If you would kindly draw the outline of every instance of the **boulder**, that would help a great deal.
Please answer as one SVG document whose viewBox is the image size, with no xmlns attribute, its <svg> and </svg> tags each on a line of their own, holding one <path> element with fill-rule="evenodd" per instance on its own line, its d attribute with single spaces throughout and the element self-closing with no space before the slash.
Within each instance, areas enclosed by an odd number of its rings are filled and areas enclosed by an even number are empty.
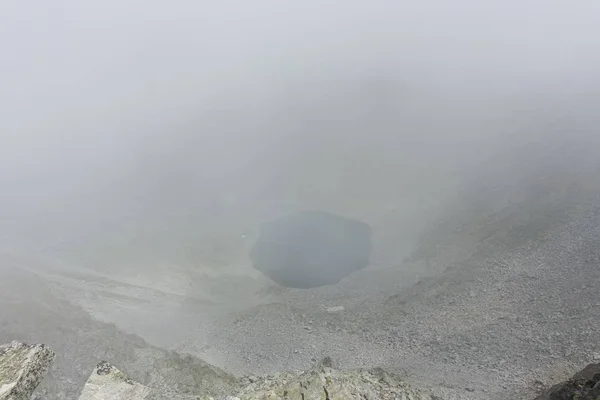
<svg viewBox="0 0 600 400">
<path fill-rule="evenodd" d="M 16 341 L 0 346 L 0 400 L 29 400 L 33 393 L 48 371 L 54 359 L 55 353 L 42 344 L 30 345 Z"/>
<path fill-rule="evenodd" d="M 83 389 L 79 400 L 143 400 L 149 395 L 150 389 L 132 380 L 118 369 L 108 363 L 103 361 L 98 364 L 90 376 Z"/>
<path fill-rule="evenodd" d="M 570 400 L 574 399 L 581 400 L 596 400 L 600 399 L 600 363 L 596 364 L 590 364 L 581 371 L 576 374 L 569 380 L 553 386 L 534 400 Z"/>
</svg>

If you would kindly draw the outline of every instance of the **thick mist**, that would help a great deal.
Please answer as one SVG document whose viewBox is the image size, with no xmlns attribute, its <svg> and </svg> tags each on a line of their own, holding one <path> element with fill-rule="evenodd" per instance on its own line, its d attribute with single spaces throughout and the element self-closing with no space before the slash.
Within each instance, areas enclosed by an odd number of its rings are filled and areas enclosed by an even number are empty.
<svg viewBox="0 0 600 400">
<path fill-rule="evenodd" d="M 600 113 L 600 4 L 597 0 L 445 1 L 346 0 L 262 1 L 67 0 L 37 1 L 0 0 L 0 344 L 14 340 L 46 344 L 59 354 L 36 399 L 74 399 L 100 359 L 113 363 L 131 378 L 155 390 L 157 399 L 241 396 L 232 392 L 211 394 L 212 365 L 239 376 L 308 370 L 326 355 L 341 369 L 380 367 L 417 387 L 430 388 L 437 398 L 517 399 L 571 375 L 600 354 L 600 267 Z M 235 378 L 227 375 L 225 388 L 231 388 Z"/>
<path fill-rule="evenodd" d="M 532 1 L 513 3 L 463 1 L 455 2 L 357 2 L 309 1 L 300 3 L 226 1 L 215 5 L 205 2 L 107 1 L 97 4 L 63 1 L 31 7 L 11 0 L 0 5 L 1 75 L 0 200 L 2 250 L 71 248 L 85 246 L 123 247 L 173 258 L 185 247 L 194 261 L 220 266 L 245 260 L 260 223 L 302 209 L 317 209 L 359 219 L 375 225 L 375 265 L 397 262 L 460 183 L 506 138 L 514 142 L 533 131 L 548 128 L 557 111 L 584 120 L 597 93 L 600 6 L 591 0 L 575 3 Z"/>
</svg>

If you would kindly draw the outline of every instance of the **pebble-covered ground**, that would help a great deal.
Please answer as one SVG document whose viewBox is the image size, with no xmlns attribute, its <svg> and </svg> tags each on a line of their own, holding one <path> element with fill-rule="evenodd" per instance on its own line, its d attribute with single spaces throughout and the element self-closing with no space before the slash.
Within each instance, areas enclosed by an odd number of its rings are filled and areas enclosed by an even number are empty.
<svg viewBox="0 0 600 400">
<path fill-rule="evenodd" d="M 518 182 L 508 179 L 505 185 L 475 181 L 481 191 L 472 196 L 465 215 L 455 211 L 424 237 L 414 256 L 398 267 L 385 270 L 360 272 L 332 287 L 309 291 L 285 290 L 271 297 L 271 303 L 227 316 L 203 331 L 206 341 L 202 348 L 191 341 L 181 347 L 210 357 L 218 355 L 221 366 L 237 374 L 270 373 L 280 370 L 303 368 L 325 355 L 331 356 L 339 365 L 347 368 L 381 366 L 402 375 L 417 386 L 432 387 L 442 398 L 487 399 L 533 398 L 541 389 L 566 378 L 600 356 L 600 188 L 593 176 L 599 171 L 597 157 L 576 144 L 561 148 L 567 158 L 556 158 L 556 147 L 541 156 L 543 162 L 528 171 L 529 175 L 520 174 L 520 164 L 529 162 L 528 151 L 522 150 L 520 159 L 505 162 L 497 176 L 506 177 L 510 168 Z M 478 213 L 473 211 L 482 203 L 489 207 Z M 445 251 L 452 247 L 460 247 L 460 252 Z"/>
</svg>

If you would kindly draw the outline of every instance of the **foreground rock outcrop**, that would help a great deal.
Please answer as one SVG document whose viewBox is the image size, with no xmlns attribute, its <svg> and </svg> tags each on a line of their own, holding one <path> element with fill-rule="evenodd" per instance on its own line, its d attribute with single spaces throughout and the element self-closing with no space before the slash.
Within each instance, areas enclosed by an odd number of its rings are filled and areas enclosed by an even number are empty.
<svg viewBox="0 0 600 400">
<path fill-rule="evenodd" d="M 46 374 L 54 359 L 55 354 L 43 344 L 29 345 L 16 341 L 0 346 L 0 400 L 27 400 L 31 398 L 32 394 Z"/>
<path fill-rule="evenodd" d="M 331 368 L 331 360 L 326 359 L 310 371 L 286 372 L 260 378 L 252 377 L 243 378 L 234 383 L 225 376 L 219 391 L 215 386 L 196 392 L 188 388 L 176 387 L 169 391 L 168 398 L 174 400 L 208 399 L 275 400 L 279 399 L 294 400 L 345 400 L 358 399 L 381 400 L 393 399 L 402 400 L 433 400 L 427 392 L 412 388 L 397 377 L 380 369 L 341 371 Z M 41 344 L 30 346 L 17 341 L 0 346 L 0 400 L 31 400 L 34 391 L 49 370 L 55 355 L 51 350 Z M 152 393 L 152 389 L 137 382 L 107 362 L 102 361 L 96 367 L 82 389 L 78 400 L 152 400 L 165 398 L 165 388 L 158 386 L 158 396 Z M 203 374 L 211 371 L 198 364 L 199 368 L 192 368 L 193 376 L 188 377 L 193 381 L 203 378 Z M 236 397 L 228 395 L 237 390 Z M 189 358 L 187 363 L 194 360 Z"/>
<path fill-rule="evenodd" d="M 295 400 L 345 400 L 358 399 L 381 400 L 393 399 L 404 400 L 432 400 L 431 395 L 423 390 L 412 388 L 397 377 L 380 369 L 341 371 L 331 368 L 331 363 L 326 361 L 315 368 L 305 372 L 289 372 L 261 378 L 246 378 L 246 386 L 235 396 L 243 400 L 274 400 L 278 399 Z"/>
<path fill-rule="evenodd" d="M 165 387 L 165 381 L 155 381 L 157 387 L 140 384 L 104 360 L 98 364 L 81 390 L 78 400 L 157 400 L 161 399 L 180 400 L 347 400 L 357 399 L 380 400 L 430 400 L 439 399 L 428 391 L 412 387 L 397 376 L 379 368 L 342 371 L 333 368 L 331 359 L 326 358 L 309 371 L 289 371 L 261 377 L 245 377 L 235 381 L 228 375 L 222 375 L 220 379 L 215 380 L 213 367 L 190 356 L 177 357 L 178 362 L 163 366 L 182 378 L 178 369 L 184 368 L 189 379 L 178 380 L 182 385 Z M 42 344 L 30 345 L 17 341 L 0 346 L 0 400 L 30 400 L 52 364 L 56 354 Z M 590 364 L 567 381 L 554 386 L 538 396 L 535 400 L 600 400 L 600 364 Z M 206 379 L 205 374 L 210 375 L 213 384 L 208 386 L 201 384 L 198 388 L 196 381 Z"/>
<path fill-rule="evenodd" d="M 596 364 L 590 364 L 581 371 L 576 374 L 570 379 L 559 384 L 555 385 L 534 400 L 596 400 L 600 399 L 600 363 Z"/>
</svg>

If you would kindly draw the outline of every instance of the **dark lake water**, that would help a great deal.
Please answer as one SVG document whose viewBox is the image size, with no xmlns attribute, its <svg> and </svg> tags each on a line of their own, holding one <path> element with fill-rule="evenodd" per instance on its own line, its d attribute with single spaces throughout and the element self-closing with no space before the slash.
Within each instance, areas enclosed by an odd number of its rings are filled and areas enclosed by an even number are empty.
<svg viewBox="0 0 600 400">
<path fill-rule="evenodd" d="M 294 288 L 310 288 L 337 283 L 346 276 L 369 265 L 371 249 L 371 229 L 369 225 L 360 221 L 321 211 L 302 211 L 262 224 L 259 238 L 252 250 L 251 257 L 254 267 L 282 286 Z"/>
</svg>

